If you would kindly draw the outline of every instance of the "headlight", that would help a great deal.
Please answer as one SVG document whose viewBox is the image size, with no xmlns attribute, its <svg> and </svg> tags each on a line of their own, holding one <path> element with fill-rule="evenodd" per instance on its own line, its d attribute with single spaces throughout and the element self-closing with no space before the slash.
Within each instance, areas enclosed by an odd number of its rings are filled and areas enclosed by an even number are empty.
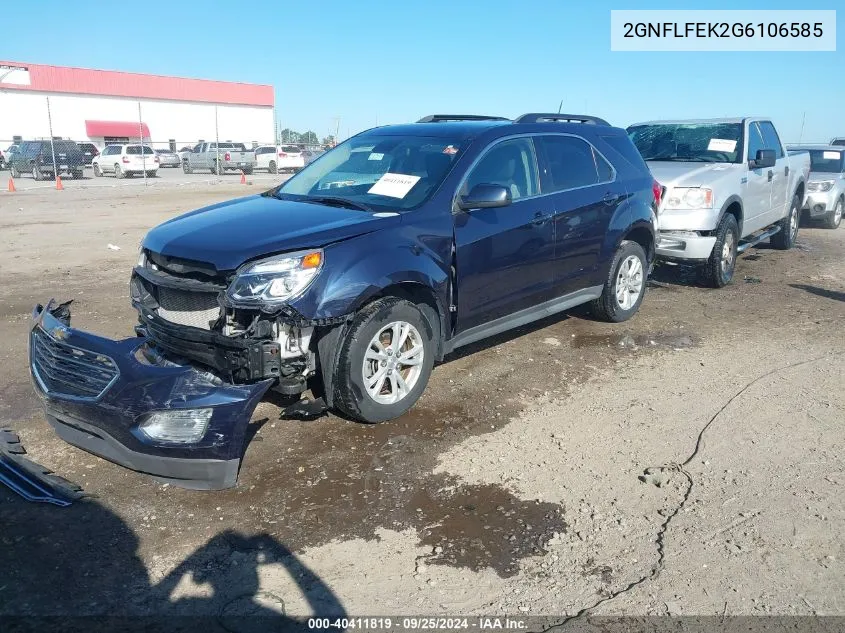
<svg viewBox="0 0 845 633">
<path fill-rule="evenodd" d="M 310 285 L 323 266 L 323 250 L 314 250 L 281 255 L 249 264 L 239 271 L 227 291 L 228 296 L 234 304 L 261 305 L 275 305 L 280 304 L 300 294 Z"/>
<path fill-rule="evenodd" d="M 673 188 L 667 195 L 664 209 L 693 209 L 712 208 L 713 204 L 713 200 L 712 189 L 706 188 L 694 188 L 681 187 Z"/>
<path fill-rule="evenodd" d="M 809 182 L 807 186 L 808 191 L 815 191 L 828 192 L 833 188 L 834 184 L 834 180 L 830 180 L 826 181 L 821 181 Z"/>
<path fill-rule="evenodd" d="M 163 442 L 182 444 L 195 443 L 202 439 L 206 432 L 213 412 L 212 408 L 203 408 L 201 409 L 175 409 L 153 412 L 145 416 L 138 428 L 148 438 Z"/>
<path fill-rule="evenodd" d="M 141 245 L 139 251 L 136 267 L 141 268 L 145 268 L 147 263 L 147 259 L 145 251 Z"/>
</svg>

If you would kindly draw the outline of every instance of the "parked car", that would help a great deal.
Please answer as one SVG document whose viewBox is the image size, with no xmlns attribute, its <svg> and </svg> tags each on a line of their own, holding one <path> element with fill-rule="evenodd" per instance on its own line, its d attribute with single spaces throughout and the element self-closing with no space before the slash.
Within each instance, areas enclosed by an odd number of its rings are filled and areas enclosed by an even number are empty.
<svg viewBox="0 0 845 633">
<path fill-rule="evenodd" d="M 134 144 L 107 145 L 93 163 L 93 172 L 95 177 L 100 177 L 106 174 L 112 174 L 118 179 L 146 174 L 147 177 L 156 177 L 160 162 L 159 157 L 152 148 L 146 145 Z"/>
<path fill-rule="evenodd" d="M 77 143 L 85 158 L 85 167 L 92 166 L 94 158 L 99 155 L 99 151 L 97 147 L 92 143 L 85 142 Z"/>
<path fill-rule="evenodd" d="M 309 164 L 313 161 L 320 156 L 326 152 L 322 149 L 304 149 L 302 153 L 305 165 Z"/>
<path fill-rule="evenodd" d="M 831 138 L 830 145 L 833 146 L 845 146 L 845 137 L 836 137 L 832 139 Z"/>
<path fill-rule="evenodd" d="M 12 154 L 9 163 L 12 177 L 17 178 L 23 173 L 30 173 L 35 180 L 41 180 L 45 178 L 54 178 L 58 174 L 65 174 L 75 178 L 82 178 L 85 157 L 75 142 L 67 140 L 47 140 L 25 141 L 20 144 L 17 151 Z M 54 154 L 57 165 L 54 165 Z"/>
<path fill-rule="evenodd" d="M 706 120 L 656 121 L 632 125 L 628 129 L 629 135 L 663 189 L 662 202 L 658 213 L 659 223 L 658 256 L 666 260 L 698 265 L 703 282 L 714 287 L 722 287 L 732 280 L 738 254 L 768 238 L 776 248 L 789 249 L 795 244 L 810 168 L 810 158 L 806 153 L 789 156 L 785 151 L 774 126 L 769 120 L 749 118 Z"/>
<path fill-rule="evenodd" d="M 181 166 L 181 159 L 177 153 L 168 149 L 155 149 L 155 152 L 159 159 L 159 166 L 163 168 L 166 167 L 177 168 Z"/>
<path fill-rule="evenodd" d="M 208 170 L 212 173 L 222 175 L 228 170 L 239 170 L 246 174 L 252 174 L 256 163 L 255 153 L 248 149 L 241 143 L 223 142 L 219 143 L 213 142 L 203 142 L 193 147 L 191 153 L 187 154 L 182 163 L 184 172 L 189 173 L 198 170 Z"/>
<path fill-rule="evenodd" d="M 810 175 L 807 185 L 807 194 L 803 209 L 805 215 L 812 219 L 821 219 L 827 228 L 836 229 L 840 225 L 845 204 L 845 147 L 839 146 L 821 147 L 815 146 L 789 147 L 789 154 L 806 152 L 810 155 L 811 166 Z"/>
<path fill-rule="evenodd" d="M 183 164 L 186 157 L 186 156 L 192 152 L 192 147 L 188 146 L 184 146 L 177 152 L 178 156 L 179 154 L 180 160 Z"/>
<path fill-rule="evenodd" d="M 290 145 L 284 145 L 282 146 L 263 146 L 256 148 L 255 152 L 256 160 L 256 169 L 265 169 L 270 173 L 295 172 L 301 169 L 305 166 L 305 161 L 303 153 L 299 147 Z"/>
<path fill-rule="evenodd" d="M 625 132 L 591 116 L 531 113 L 514 120 L 476 116 L 429 116 L 414 124 L 379 127 L 353 136 L 273 190 L 194 211 L 161 224 L 146 235 L 130 284 L 130 296 L 139 318 L 135 337 L 115 342 L 70 327 L 68 305 L 37 307 L 29 355 L 35 385 L 51 423 L 64 440 L 116 462 L 186 487 L 219 488 L 235 485 L 247 424 L 257 403 L 269 389 L 297 398 L 310 380 L 329 405 L 362 422 L 381 422 L 404 414 L 423 393 L 436 360 L 465 345 L 588 302 L 599 319 L 618 323 L 634 316 L 641 304 L 654 251 L 659 188 Z"/>
</svg>

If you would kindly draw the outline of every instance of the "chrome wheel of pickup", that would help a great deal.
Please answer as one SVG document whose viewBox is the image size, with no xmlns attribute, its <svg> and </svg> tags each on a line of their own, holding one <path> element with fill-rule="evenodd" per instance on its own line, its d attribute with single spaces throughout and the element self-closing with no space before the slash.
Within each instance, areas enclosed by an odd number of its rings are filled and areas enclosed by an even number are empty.
<svg viewBox="0 0 845 633">
<path fill-rule="evenodd" d="M 385 326 L 372 338 L 365 352 L 362 371 L 365 386 L 370 397 L 379 404 L 393 404 L 403 399 L 412 391 L 420 377 L 425 356 L 425 349 L 421 335 L 415 326 L 404 321 L 396 321 Z"/>
<path fill-rule="evenodd" d="M 623 310 L 629 310 L 636 304 L 642 291 L 644 279 L 642 262 L 638 256 L 630 255 L 621 264 L 617 275 L 615 292 L 618 305 Z"/>
<path fill-rule="evenodd" d="M 724 242 L 723 242 L 720 265 L 723 274 L 727 277 L 732 275 L 736 253 L 734 238 L 734 233 L 728 232 L 725 236 Z"/>
</svg>

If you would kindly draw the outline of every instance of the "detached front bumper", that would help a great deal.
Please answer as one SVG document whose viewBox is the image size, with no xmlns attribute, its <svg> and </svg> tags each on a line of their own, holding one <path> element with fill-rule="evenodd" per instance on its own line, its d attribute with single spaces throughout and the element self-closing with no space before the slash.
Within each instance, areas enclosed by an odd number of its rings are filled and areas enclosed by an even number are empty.
<svg viewBox="0 0 845 633">
<path fill-rule="evenodd" d="M 182 487 L 196 489 L 223 489 L 235 485 L 243 451 L 246 429 L 253 411 L 273 381 L 267 380 L 249 385 L 233 385 L 188 365 L 179 365 L 144 352 L 149 341 L 142 336 L 115 341 L 71 328 L 69 310 L 53 307 L 52 302 L 45 308 L 35 307 L 29 343 L 30 368 L 36 393 L 41 399 L 48 421 L 62 439 L 73 445 L 125 467 Z M 139 426 L 151 413 L 210 408 L 211 414 L 206 431 L 197 441 L 187 444 L 151 439 Z"/>
</svg>

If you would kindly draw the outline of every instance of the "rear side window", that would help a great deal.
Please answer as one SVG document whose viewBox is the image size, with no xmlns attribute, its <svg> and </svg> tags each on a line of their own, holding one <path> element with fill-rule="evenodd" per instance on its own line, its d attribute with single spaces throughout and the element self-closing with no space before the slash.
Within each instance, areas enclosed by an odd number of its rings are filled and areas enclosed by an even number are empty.
<svg viewBox="0 0 845 633">
<path fill-rule="evenodd" d="M 768 121 L 761 121 L 758 125 L 767 149 L 771 149 L 775 150 L 777 158 L 781 158 L 784 156 L 782 146 L 778 135 L 772 123 Z"/>
<path fill-rule="evenodd" d="M 758 150 L 766 149 L 765 143 L 756 122 L 749 123 L 748 134 L 748 145 L 747 160 L 754 160 Z"/>
<path fill-rule="evenodd" d="M 627 135 L 607 135 L 600 138 L 633 166 L 644 171 L 649 170 L 641 154 L 634 144 Z"/>
<path fill-rule="evenodd" d="M 582 139 L 570 136 L 547 135 L 537 137 L 539 151 L 545 156 L 545 167 L 543 171 L 543 189 L 545 193 L 589 186 L 610 180 L 612 176 L 612 170 L 603 158 L 595 154 L 591 145 Z M 603 163 L 601 177 L 597 163 L 597 158 Z"/>
</svg>

